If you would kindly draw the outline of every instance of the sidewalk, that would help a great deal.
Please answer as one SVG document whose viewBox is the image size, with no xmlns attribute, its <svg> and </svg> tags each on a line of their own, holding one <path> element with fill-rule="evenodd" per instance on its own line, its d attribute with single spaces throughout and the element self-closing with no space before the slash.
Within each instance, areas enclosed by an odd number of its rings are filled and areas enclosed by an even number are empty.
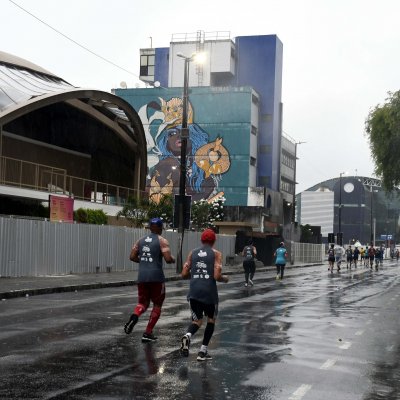
<svg viewBox="0 0 400 400">
<path fill-rule="evenodd" d="M 137 271 L 118 271 L 116 272 L 103 272 L 95 274 L 75 274 L 59 276 L 19 277 L 6 278 L 0 277 L 0 299 L 2 300 L 19 297 L 55 293 L 77 291 L 102 288 L 110 287 L 129 286 L 135 285 L 137 275 Z M 239 274 L 243 274 L 242 264 L 237 264 L 232 266 L 223 266 L 223 273 L 228 275 Z M 275 266 L 265 266 L 258 264 L 256 272 L 271 271 L 275 271 Z M 287 265 L 286 269 L 322 265 L 322 263 Z M 178 274 L 173 276 L 167 276 L 165 281 L 174 281 L 182 279 Z"/>
</svg>

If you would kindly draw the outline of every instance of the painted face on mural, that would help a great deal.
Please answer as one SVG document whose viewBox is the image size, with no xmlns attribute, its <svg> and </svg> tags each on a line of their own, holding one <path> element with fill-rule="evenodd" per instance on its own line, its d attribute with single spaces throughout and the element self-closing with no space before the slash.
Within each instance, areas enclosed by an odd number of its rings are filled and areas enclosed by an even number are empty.
<svg viewBox="0 0 400 400">
<path fill-rule="evenodd" d="M 168 134 L 167 144 L 167 148 L 170 152 L 176 156 L 179 156 L 181 151 L 181 144 L 182 146 L 180 131 L 179 129 L 171 129 L 169 133 Z M 187 142 L 187 153 L 191 154 L 191 142 L 189 139 Z"/>
</svg>

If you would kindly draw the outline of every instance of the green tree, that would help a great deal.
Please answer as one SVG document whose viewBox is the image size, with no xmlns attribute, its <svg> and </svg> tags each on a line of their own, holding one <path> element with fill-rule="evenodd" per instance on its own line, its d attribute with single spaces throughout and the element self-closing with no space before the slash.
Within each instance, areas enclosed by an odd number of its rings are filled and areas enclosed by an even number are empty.
<svg viewBox="0 0 400 400">
<path fill-rule="evenodd" d="M 105 214 L 103 210 L 97 210 L 80 208 L 74 212 L 74 220 L 80 223 L 84 223 L 100 225 L 105 225 L 108 223 L 108 219 L 106 214 Z"/>
<path fill-rule="evenodd" d="M 370 111 L 365 123 L 366 131 L 369 140 L 372 156 L 375 163 L 375 174 L 381 178 L 383 187 L 388 191 L 390 191 L 400 184 L 400 158 L 398 153 L 400 146 L 400 90 L 394 93 L 388 92 L 389 96 L 383 105 L 377 105 L 374 109 Z"/>
<path fill-rule="evenodd" d="M 147 223 L 149 219 L 156 217 L 160 217 L 167 226 L 172 222 L 173 208 L 173 200 L 171 195 L 163 195 L 158 203 L 145 199 L 130 198 L 127 203 L 117 215 L 117 218 L 124 217 L 130 222 L 133 227 L 143 227 L 143 224 Z"/>
<path fill-rule="evenodd" d="M 147 209 L 148 219 L 152 218 L 157 217 L 161 218 L 166 226 L 169 226 L 170 223 L 172 223 L 173 213 L 173 199 L 172 195 L 163 195 L 158 203 L 152 202 L 150 199 Z"/>
<path fill-rule="evenodd" d="M 223 221 L 224 216 L 223 209 L 225 198 L 220 199 L 210 203 L 203 199 L 198 201 L 194 201 L 192 205 L 191 215 L 192 217 L 192 223 L 193 227 L 197 230 L 202 230 L 208 228 L 215 228 L 215 222 L 219 221 Z"/>
<path fill-rule="evenodd" d="M 127 204 L 125 204 L 122 210 L 117 213 L 117 219 L 123 217 L 127 219 L 131 224 L 131 226 L 136 227 L 142 228 L 144 223 L 147 221 L 147 213 L 146 209 L 148 205 L 148 201 L 143 199 L 139 199 L 135 198 L 129 198 Z"/>
<path fill-rule="evenodd" d="M 108 219 L 106 214 L 105 214 L 103 210 L 96 210 L 88 209 L 87 211 L 88 219 L 88 223 L 91 224 L 101 225 L 105 225 L 108 223 Z"/>
<path fill-rule="evenodd" d="M 88 214 L 86 209 L 80 208 L 75 211 L 74 212 L 74 220 L 80 223 L 88 223 Z"/>
</svg>

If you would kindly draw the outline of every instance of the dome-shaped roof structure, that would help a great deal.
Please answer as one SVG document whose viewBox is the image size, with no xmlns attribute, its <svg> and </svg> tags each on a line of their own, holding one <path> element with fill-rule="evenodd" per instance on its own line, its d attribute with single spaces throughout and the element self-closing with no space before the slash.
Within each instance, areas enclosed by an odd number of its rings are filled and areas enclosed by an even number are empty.
<svg viewBox="0 0 400 400">
<path fill-rule="evenodd" d="M 145 186 L 147 163 L 146 140 L 141 120 L 131 105 L 119 97 L 107 92 L 76 87 L 54 74 L 26 60 L 4 52 L 0 52 L 0 134 L 11 134 L 61 147 L 65 147 L 73 151 L 83 151 L 89 154 L 93 151 L 98 153 L 99 147 L 103 146 L 102 154 L 108 153 L 107 159 L 114 164 L 110 169 L 118 170 L 117 162 L 125 162 L 125 170 L 131 169 L 129 180 L 120 177 L 123 183 L 116 183 L 121 186 L 133 187 L 137 190 L 144 190 Z M 117 150 L 114 155 L 104 146 L 110 146 L 111 141 Z M 95 165 L 104 164 L 104 158 Z M 92 138 L 98 136 L 97 142 Z M 5 156 L 4 151 L 0 156 Z M 83 145 L 78 144 L 82 140 Z M 101 180 L 97 176 L 95 180 Z M 133 177 L 135 182 L 131 184 Z"/>
<path fill-rule="evenodd" d="M 56 77 L 57 79 L 57 76 L 50 72 L 35 64 L 24 59 L 8 53 L 0 51 L 0 63 L 9 65 L 32 71 L 32 72 L 36 72 L 50 76 Z"/>
</svg>

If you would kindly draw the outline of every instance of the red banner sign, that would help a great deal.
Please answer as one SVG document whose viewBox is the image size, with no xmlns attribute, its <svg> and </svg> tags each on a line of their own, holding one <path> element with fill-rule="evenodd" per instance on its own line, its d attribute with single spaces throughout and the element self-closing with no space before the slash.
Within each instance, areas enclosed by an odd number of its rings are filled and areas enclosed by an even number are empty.
<svg viewBox="0 0 400 400">
<path fill-rule="evenodd" d="M 74 199 L 69 197 L 64 197 L 52 195 L 49 195 L 50 217 L 50 221 L 55 222 L 66 222 L 73 223 L 73 215 Z"/>
</svg>

